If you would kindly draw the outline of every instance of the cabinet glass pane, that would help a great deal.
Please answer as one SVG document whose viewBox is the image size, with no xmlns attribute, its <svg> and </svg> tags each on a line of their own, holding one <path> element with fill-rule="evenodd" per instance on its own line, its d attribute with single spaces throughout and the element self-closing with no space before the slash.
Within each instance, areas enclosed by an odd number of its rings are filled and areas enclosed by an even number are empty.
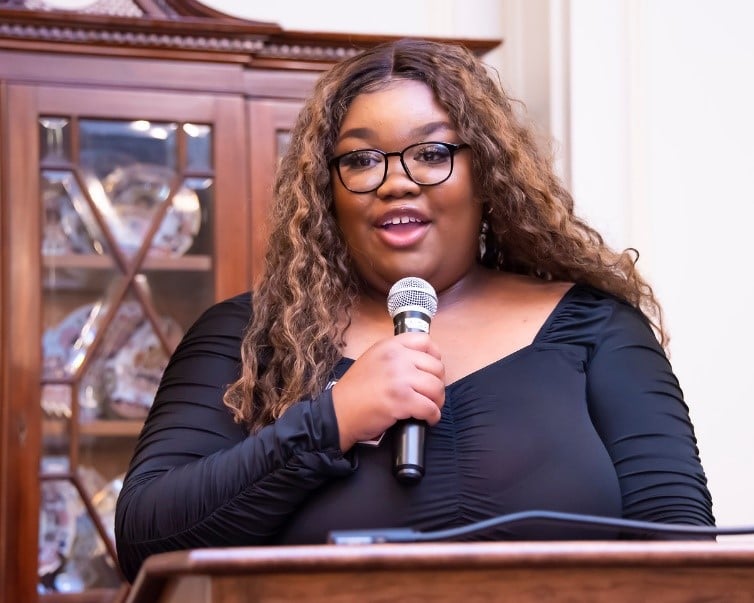
<svg viewBox="0 0 754 603">
<path fill-rule="evenodd" d="M 277 155 L 278 159 L 282 158 L 287 150 L 291 140 L 291 135 L 290 131 L 286 130 L 278 130 L 276 133 L 276 147 Z"/>
<path fill-rule="evenodd" d="M 71 253 L 104 254 L 108 252 L 107 243 L 84 193 L 87 182 L 80 183 L 75 172 L 71 170 L 43 170 L 41 174 L 40 188 L 42 193 L 44 223 L 42 229 L 42 253 L 48 255 L 55 255 Z"/>
<path fill-rule="evenodd" d="M 206 125 L 189 123 L 184 123 L 183 128 L 186 135 L 187 161 L 187 170 L 198 172 L 209 172 L 212 168 L 212 158 L 211 154 L 212 146 L 212 132 L 210 127 Z"/>
<path fill-rule="evenodd" d="M 39 557 L 39 592 L 72 592 L 117 587 L 121 580 L 115 561 L 112 531 L 114 504 L 141 425 L 150 408 L 163 371 L 176 344 L 200 313 L 214 301 L 214 210 L 213 131 L 210 125 L 140 120 L 101 120 L 42 116 L 40 122 L 40 188 L 42 248 L 43 373 L 42 382 L 43 435 Z"/>
<path fill-rule="evenodd" d="M 54 117 L 50 116 L 39 119 L 39 127 L 40 159 L 42 164 L 51 163 L 68 163 L 71 159 L 71 134 L 70 122 L 68 118 Z"/>
<path fill-rule="evenodd" d="M 94 468 L 82 466 L 73 474 L 67 458 L 63 456 L 48 456 L 43 459 L 43 472 L 47 477 L 41 482 L 41 496 L 42 504 L 40 517 L 39 554 L 40 593 L 74 593 L 96 588 L 117 588 L 120 583 L 120 576 L 111 550 L 114 501 L 118 494 L 114 490 L 115 482 L 107 482 Z M 96 509 L 98 520 L 92 520 L 93 515 L 88 512 L 87 504 Z"/>
<path fill-rule="evenodd" d="M 79 159 L 82 167 L 92 171 L 98 178 L 103 179 L 119 168 L 124 168 L 137 163 L 143 163 L 175 170 L 179 168 L 177 149 L 177 140 L 178 124 L 174 122 L 156 122 L 145 120 L 103 120 L 81 119 L 79 123 L 79 134 L 80 138 Z"/>
</svg>

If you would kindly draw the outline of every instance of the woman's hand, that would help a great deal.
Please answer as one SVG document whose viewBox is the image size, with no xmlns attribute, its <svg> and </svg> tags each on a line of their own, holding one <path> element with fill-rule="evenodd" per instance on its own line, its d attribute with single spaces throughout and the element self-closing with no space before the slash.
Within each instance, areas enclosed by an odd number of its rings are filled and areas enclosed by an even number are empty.
<svg viewBox="0 0 754 603">
<path fill-rule="evenodd" d="M 377 438 L 398 420 L 412 418 L 425 421 L 432 426 L 439 421 L 445 396 L 445 375 L 439 349 L 426 333 L 404 333 L 399 335 L 380 340 L 362 354 L 335 385 L 332 390 L 333 402 L 339 429 L 341 450 L 345 452 L 357 442 Z"/>
</svg>

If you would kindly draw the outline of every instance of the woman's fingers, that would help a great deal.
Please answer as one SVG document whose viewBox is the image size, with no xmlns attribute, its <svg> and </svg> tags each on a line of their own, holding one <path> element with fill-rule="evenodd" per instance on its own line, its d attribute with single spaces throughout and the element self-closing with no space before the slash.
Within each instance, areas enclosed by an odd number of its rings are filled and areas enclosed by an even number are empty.
<svg viewBox="0 0 754 603">
<path fill-rule="evenodd" d="M 440 419 L 440 413 L 445 397 L 445 372 L 438 346 L 424 333 L 407 333 L 379 341 L 358 358 L 333 389 L 333 398 L 339 428 L 341 432 L 341 447 L 349 447 L 355 442 L 377 437 L 398 420 L 412 418 L 423 420 L 434 426 Z"/>
</svg>

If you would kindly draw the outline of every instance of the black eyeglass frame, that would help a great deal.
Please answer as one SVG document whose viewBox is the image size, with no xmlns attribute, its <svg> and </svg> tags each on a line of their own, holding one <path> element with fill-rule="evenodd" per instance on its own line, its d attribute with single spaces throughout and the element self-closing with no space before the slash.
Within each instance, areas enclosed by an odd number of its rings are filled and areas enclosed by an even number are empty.
<svg viewBox="0 0 754 603">
<path fill-rule="evenodd" d="M 449 179 L 453 172 L 455 154 L 459 151 L 471 147 L 466 143 L 452 143 L 436 141 L 426 141 L 413 144 L 398 152 L 385 152 L 379 149 L 369 148 L 355 149 L 332 158 L 327 164 L 331 169 L 334 165 L 340 181 L 343 186 L 350 192 L 357 194 L 364 194 L 373 192 L 382 186 L 386 180 L 388 168 L 388 158 L 392 156 L 398 156 L 402 166 L 406 174 L 411 181 L 421 186 L 433 186 L 441 184 Z M 450 156 L 450 168 L 447 176 L 441 180 L 430 184 L 419 182 L 412 175 L 404 159 L 404 153 L 413 148 L 420 146 L 433 144 L 442 146 L 448 149 Z M 354 153 L 367 152 L 375 152 L 383 156 L 384 160 L 384 172 L 382 178 L 376 186 L 368 190 L 360 191 L 353 190 L 346 185 L 340 171 L 340 160 L 345 157 Z"/>
</svg>

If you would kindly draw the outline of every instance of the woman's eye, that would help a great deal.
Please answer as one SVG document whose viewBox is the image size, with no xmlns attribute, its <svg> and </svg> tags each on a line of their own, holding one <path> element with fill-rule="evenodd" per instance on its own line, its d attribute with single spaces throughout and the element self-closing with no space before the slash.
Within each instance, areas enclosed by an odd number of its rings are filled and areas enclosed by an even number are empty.
<svg viewBox="0 0 754 603">
<path fill-rule="evenodd" d="M 414 155 L 414 160 L 423 163 L 442 163 L 448 161 L 450 156 L 449 150 L 445 147 L 441 145 L 429 145 L 427 146 L 420 147 Z"/>
<path fill-rule="evenodd" d="M 340 161 L 341 168 L 352 169 L 368 169 L 380 164 L 382 160 L 382 156 L 377 153 L 366 151 L 358 151 L 350 153 L 342 158 Z"/>
</svg>

